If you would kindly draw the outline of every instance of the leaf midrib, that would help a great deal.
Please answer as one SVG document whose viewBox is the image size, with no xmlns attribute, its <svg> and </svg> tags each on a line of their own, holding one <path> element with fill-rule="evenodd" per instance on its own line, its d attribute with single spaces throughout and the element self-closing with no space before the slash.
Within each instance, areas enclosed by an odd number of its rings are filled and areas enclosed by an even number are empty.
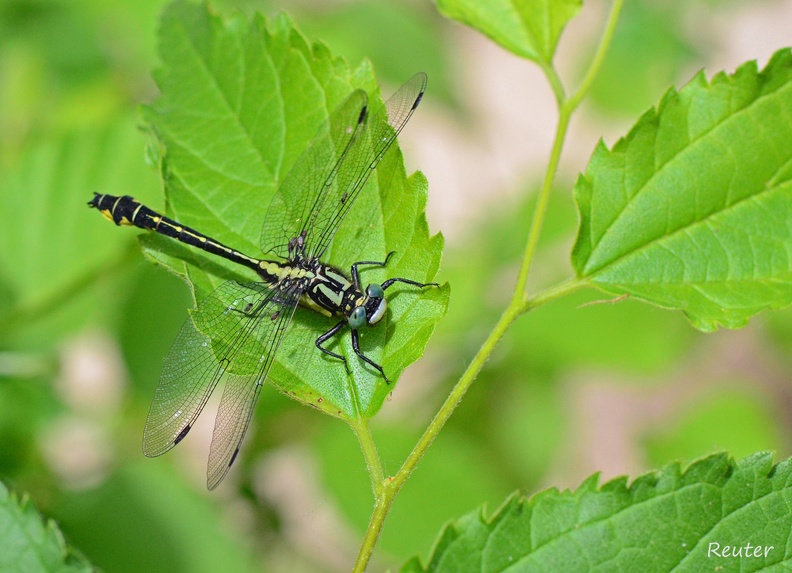
<svg viewBox="0 0 792 573">
<path fill-rule="evenodd" d="M 779 85 L 779 89 L 764 94 L 754 99 L 747 105 L 735 112 L 728 115 L 697 136 L 670 156 L 665 162 L 660 165 L 637 191 L 621 208 L 614 219 L 610 222 L 589 254 L 588 260 L 593 259 L 595 254 L 615 225 L 622 217 L 630 205 L 651 186 L 652 181 L 662 173 L 665 167 L 721 126 L 740 116 L 766 97 L 777 94 L 784 89 L 792 87 L 792 81 Z M 623 259 L 632 256 L 659 241 L 672 236 L 680 231 L 685 230 L 727 210 L 739 204 L 746 199 L 755 197 L 768 190 L 777 189 L 766 185 L 764 189 L 755 194 L 749 195 L 723 209 L 709 213 L 673 231 L 654 238 L 635 249 L 609 261 L 602 267 L 589 274 L 583 273 L 581 277 L 592 277 Z M 768 180 L 772 181 L 774 176 L 782 170 L 783 163 Z M 652 148 L 656 151 L 656 138 Z M 791 154 L 786 163 L 792 160 Z M 661 117 L 657 115 L 658 122 Z M 591 217 L 591 209 L 588 216 Z"/>
<path fill-rule="evenodd" d="M 240 121 L 238 114 L 234 113 L 234 108 L 226 97 L 216 78 L 201 55 L 186 28 L 182 24 L 180 28 L 193 56 L 200 67 L 203 68 L 210 81 L 209 83 L 220 97 L 219 98 L 225 105 L 228 113 L 233 121 L 247 137 L 248 142 L 255 151 L 261 165 L 267 165 L 261 150 L 255 143 L 246 125 Z M 222 221 L 226 227 L 237 236 L 243 239 L 224 218 L 219 216 L 217 210 L 200 196 L 195 193 L 194 189 L 184 184 L 184 187 L 197 202 L 205 207 L 218 221 Z M 233 182 L 235 177 L 227 175 L 224 171 L 214 168 L 202 159 L 201 162 L 205 167 L 222 175 Z M 279 90 L 274 90 L 275 96 L 279 100 L 281 112 L 283 112 L 283 103 Z M 244 59 L 242 57 L 243 78 L 247 77 Z M 241 83 L 246 84 L 244 78 Z M 267 53 L 261 55 L 268 57 Z M 237 46 L 242 47 L 237 41 Z"/>
<path fill-rule="evenodd" d="M 690 488 L 701 487 L 711 487 L 723 492 L 729 482 L 728 480 L 720 486 L 712 483 L 698 482 L 686 485 L 674 490 L 637 503 L 631 503 L 613 513 L 587 522 L 581 526 L 566 530 L 535 547 L 527 554 L 508 566 L 503 572 L 507 571 L 512 567 L 519 565 L 527 558 L 535 558 L 539 550 L 548 549 L 549 545 L 571 534 L 576 534 L 588 528 L 610 520 L 622 513 L 635 508 L 645 503 L 652 503 L 656 501 L 661 501 L 666 497 L 679 494 Z M 750 500 L 745 504 L 737 506 L 730 512 L 721 514 L 721 518 L 714 522 L 710 528 L 700 534 L 696 545 L 728 517 L 754 503 L 758 502 L 769 495 L 783 492 L 784 490 L 771 489 L 767 492 Z M 677 570 L 687 556 L 692 555 L 692 549 L 671 571 Z M 487 542 L 482 549 L 482 554 L 492 537 L 490 532 Z"/>
<path fill-rule="evenodd" d="M 621 262 L 627 260 L 656 245 L 677 235 L 706 222 L 715 217 L 736 208 L 749 200 L 757 199 L 767 193 L 771 193 L 779 190 L 783 191 L 783 185 L 776 187 L 763 186 L 765 187 L 754 194 L 750 194 L 729 205 L 724 209 L 712 212 L 699 219 L 694 220 L 687 224 L 682 226 L 671 232 L 656 237 L 634 249 L 619 256 L 598 269 L 597 271 L 587 275 L 581 275 L 585 278 L 594 279 L 603 272 L 610 270 Z M 717 281 L 688 281 L 683 284 L 710 284 Z M 728 282 L 733 283 L 738 282 L 742 279 L 728 280 Z M 632 284 L 642 284 L 640 283 L 629 283 Z M 789 183 L 785 181 L 784 184 Z"/>
</svg>

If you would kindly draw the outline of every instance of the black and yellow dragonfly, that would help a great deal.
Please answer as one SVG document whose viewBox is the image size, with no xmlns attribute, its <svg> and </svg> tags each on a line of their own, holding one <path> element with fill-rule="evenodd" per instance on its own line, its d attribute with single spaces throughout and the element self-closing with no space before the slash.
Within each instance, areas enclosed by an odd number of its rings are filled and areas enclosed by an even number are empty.
<svg viewBox="0 0 792 573">
<path fill-rule="evenodd" d="M 340 320 L 316 340 L 317 349 L 346 364 L 346 359 L 323 345 L 348 325 L 355 354 L 388 380 L 382 367 L 360 351 L 358 329 L 380 322 L 387 310 L 386 290 L 397 281 L 420 288 L 431 285 L 396 277 L 362 288 L 359 273 L 360 266 L 385 266 L 391 254 L 383 261 L 361 261 L 351 265 L 350 274 L 321 261 L 339 227 L 367 181 L 420 102 L 426 86 L 426 75 L 418 72 L 377 110 L 369 110 L 367 93 L 358 89 L 336 108 L 286 176 L 268 207 L 261 234 L 261 250 L 272 258 L 257 260 L 152 210 L 131 197 L 96 194 L 88 204 L 118 225 L 130 225 L 160 233 L 252 269 L 262 279 L 258 282 L 242 283 L 234 280 L 226 281 L 200 302 L 183 325 L 166 358 L 144 430 L 143 452 L 151 457 L 163 454 L 186 437 L 220 379 L 226 380 L 214 427 L 208 463 L 207 486 L 213 490 L 223 479 L 236 458 L 250 421 L 259 392 L 298 304 Z"/>
</svg>

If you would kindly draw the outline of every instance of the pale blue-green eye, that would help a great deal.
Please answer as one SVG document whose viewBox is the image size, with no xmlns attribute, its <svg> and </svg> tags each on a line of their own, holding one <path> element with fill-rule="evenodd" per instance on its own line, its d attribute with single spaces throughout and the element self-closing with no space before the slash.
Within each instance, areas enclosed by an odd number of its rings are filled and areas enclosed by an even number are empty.
<svg viewBox="0 0 792 573">
<path fill-rule="evenodd" d="M 370 284 L 366 290 L 367 295 L 372 298 L 380 298 L 384 297 L 384 291 L 381 286 L 382 285 L 376 284 Z"/>
<path fill-rule="evenodd" d="M 353 329 L 358 329 L 362 327 L 366 324 L 366 313 L 364 307 L 360 306 L 355 308 L 351 313 L 348 318 L 348 322 L 349 326 Z"/>
</svg>

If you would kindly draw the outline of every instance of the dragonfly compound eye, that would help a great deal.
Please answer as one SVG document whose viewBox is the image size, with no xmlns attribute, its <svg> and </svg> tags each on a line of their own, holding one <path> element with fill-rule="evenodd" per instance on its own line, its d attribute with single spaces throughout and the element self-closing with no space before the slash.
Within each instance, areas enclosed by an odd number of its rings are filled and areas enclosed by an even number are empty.
<svg viewBox="0 0 792 573">
<path fill-rule="evenodd" d="M 348 318 L 348 322 L 349 326 L 353 329 L 358 329 L 366 324 L 366 312 L 364 307 L 361 306 L 354 308 Z"/>
<path fill-rule="evenodd" d="M 384 291 L 381 285 L 377 284 L 369 284 L 366 290 L 366 293 L 369 297 L 374 298 L 384 298 Z"/>
</svg>

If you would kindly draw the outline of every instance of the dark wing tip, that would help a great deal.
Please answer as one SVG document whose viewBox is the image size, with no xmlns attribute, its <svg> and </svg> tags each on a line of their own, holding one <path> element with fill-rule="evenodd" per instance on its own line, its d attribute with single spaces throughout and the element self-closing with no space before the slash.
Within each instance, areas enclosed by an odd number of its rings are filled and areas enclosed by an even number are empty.
<svg viewBox="0 0 792 573">
<path fill-rule="evenodd" d="M 215 489 L 225 478 L 240 452 L 240 447 L 237 446 L 230 458 L 227 465 L 218 467 L 213 470 L 211 468 L 211 459 L 210 462 L 210 468 L 207 477 L 207 489 L 211 491 Z"/>
<path fill-rule="evenodd" d="M 417 97 L 414 102 L 412 106 L 412 110 L 414 111 L 418 106 L 423 98 L 424 92 L 422 91 Z"/>
<path fill-rule="evenodd" d="M 237 458 L 238 455 L 240 451 L 240 447 L 237 447 L 231 457 L 228 463 L 228 468 L 230 468 L 233 464 Z"/>
<path fill-rule="evenodd" d="M 423 72 L 417 72 L 409 81 L 408 79 L 408 84 L 413 83 L 417 84 L 418 88 L 417 96 L 412 106 L 412 110 L 415 110 L 420 103 L 426 90 L 428 80 L 428 76 Z"/>
<path fill-rule="evenodd" d="M 174 446 L 178 444 L 184 439 L 191 429 L 191 425 L 189 424 L 183 428 L 176 437 L 173 442 Z"/>
</svg>

